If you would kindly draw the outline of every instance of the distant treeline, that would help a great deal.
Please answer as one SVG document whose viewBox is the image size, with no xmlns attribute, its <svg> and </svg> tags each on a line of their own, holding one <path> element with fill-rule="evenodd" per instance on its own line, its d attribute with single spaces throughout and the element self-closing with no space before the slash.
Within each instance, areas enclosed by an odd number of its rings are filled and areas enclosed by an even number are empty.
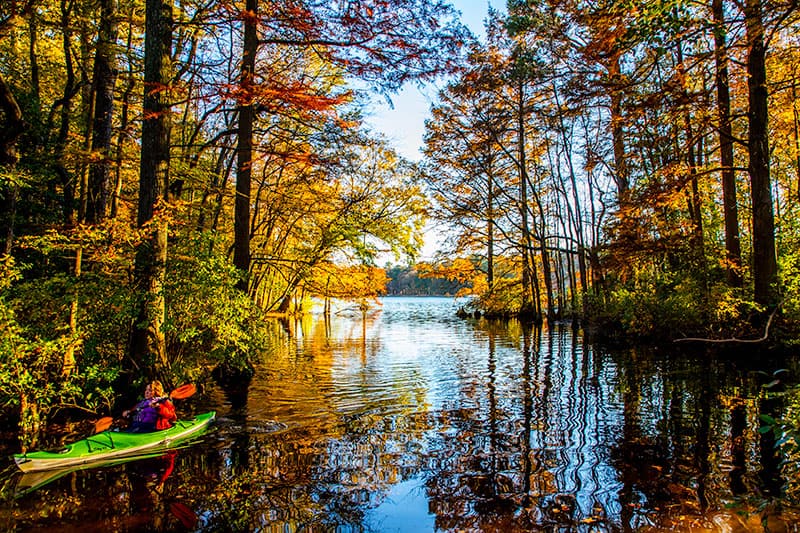
<svg viewBox="0 0 800 533">
<path fill-rule="evenodd" d="M 385 266 L 390 281 L 387 286 L 387 294 L 392 295 L 408 295 L 431 296 L 437 295 L 454 296 L 464 285 L 458 282 L 450 281 L 440 278 L 420 278 L 417 270 L 412 266 L 396 266 Z"/>
</svg>

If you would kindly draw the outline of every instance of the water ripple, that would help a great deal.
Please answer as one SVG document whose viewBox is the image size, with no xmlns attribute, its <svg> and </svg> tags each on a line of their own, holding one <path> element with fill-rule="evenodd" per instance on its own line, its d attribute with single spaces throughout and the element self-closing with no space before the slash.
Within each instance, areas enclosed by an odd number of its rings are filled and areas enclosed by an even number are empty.
<svg viewBox="0 0 800 533">
<path fill-rule="evenodd" d="M 705 523 L 710 531 L 732 527 L 734 514 L 725 509 L 742 491 L 759 489 L 759 388 L 748 389 L 741 375 L 710 359 L 601 350 L 570 328 L 530 329 L 518 323 L 455 319 L 458 303 L 448 299 L 391 298 L 365 316 L 351 309 L 326 320 L 317 315 L 276 329 L 250 386 L 212 390 L 208 402 L 219 412 L 220 424 L 206 446 L 180 450 L 169 497 L 182 498 L 196 510 L 200 530 L 343 531 L 557 531 L 683 530 Z M 120 502 L 119 514 L 135 508 L 116 471 L 54 483 L 66 509 L 82 483 L 104 493 L 103 502 Z M 35 516 L 45 501 L 34 494 L 18 504 Z"/>
</svg>

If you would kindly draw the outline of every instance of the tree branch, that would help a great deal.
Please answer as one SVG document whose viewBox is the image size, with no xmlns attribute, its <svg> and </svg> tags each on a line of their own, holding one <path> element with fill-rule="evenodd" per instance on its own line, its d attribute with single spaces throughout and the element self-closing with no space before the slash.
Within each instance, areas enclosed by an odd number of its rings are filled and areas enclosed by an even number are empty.
<svg viewBox="0 0 800 533">
<path fill-rule="evenodd" d="M 686 338 L 674 339 L 673 342 L 701 342 L 713 344 L 733 343 L 746 344 L 756 344 L 766 341 L 769 337 L 769 331 L 773 321 L 784 300 L 782 300 L 771 313 L 765 326 L 764 333 L 760 338 L 754 339 L 741 339 L 737 338 L 721 339 L 695 338 L 688 337 Z"/>
<path fill-rule="evenodd" d="M 15 164 L 18 158 L 16 151 L 16 142 L 26 129 L 26 125 L 24 121 L 22 112 L 10 88 L 0 75 L 0 111 L 2 111 L 3 119 L 0 123 L 3 127 L 0 133 L 0 164 Z"/>
</svg>

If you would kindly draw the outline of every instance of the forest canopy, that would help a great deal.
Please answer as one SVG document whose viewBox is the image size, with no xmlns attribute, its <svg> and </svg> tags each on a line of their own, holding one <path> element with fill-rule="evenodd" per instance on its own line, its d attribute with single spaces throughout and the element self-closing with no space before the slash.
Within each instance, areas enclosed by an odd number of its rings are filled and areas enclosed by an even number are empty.
<svg viewBox="0 0 800 533">
<path fill-rule="evenodd" d="M 470 279 L 476 307 L 489 314 L 526 316 L 534 320 L 584 320 L 616 338 L 665 340 L 691 336 L 710 340 L 773 339 L 776 326 L 784 343 L 797 336 L 798 207 L 800 180 L 800 126 L 798 110 L 798 10 L 795 2 L 748 1 L 566 2 L 508 0 L 508 13 L 489 13 L 486 43 L 471 43 L 465 68 L 442 90 L 427 122 L 425 176 L 434 202 L 433 215 L 453 228 L 447 264 L 439 264 L 440 273 Z M 472 263 L 453 269 L 455 255 Z"/>
<path fill-rule="evenodd" d="M 795 1 L 507 1 L 507 12 L 488 11 L 485 41 L 474 39 L 445 0 L 171 2 L 167 0 L 27 0 L 0 4 L 0 270 L 0 406 L 31 436 L 46 418 L 64 409 L 94 412 L 112 409 L 120 393 L 147 376 L 173 383 L 209 375 L 215 367 L 246 371 L 253 356 L 267 350 L 261 330 L 268 314 L 288 314 L 306 297 L 364 299 L 412 285 L 466 295 L 481 314 L 537 321 L 573 320 L 619 338 L 660 340 L 693 337 L 717 341 L 792 341 L 800 324 L 800 216 L 800 116 L 798 98 L 798 13 Z M 362 122 L 369 93 L 389 96 L 406 84 L 447 79 L 426 125 L 424 159 L 409 162 Z M 449 228 L 450 240 L 435 260 L 402 271 L 375 266 L 388 257 L 413 261 L 421 248 L 426 219 L 433 217 Z"/>
<path fill-rule="evenodd" d="M 31 434 L 51 414 L 65 408 L 94 411 L 112 408 L 118 394 L 139 379 L 159 377 L 169 383 L 198 378 L 218 366 L 246 370 L 250 358 L 266 349 L 260 330 L 268 313 L 285 313 L 306 296 L 361 298 L 383 293 L 388 279 L 374 264 L 379 256 L 412 257 L 419 248 L 428 202 L 415 164 L 400 157 L 382 137 L 366 128 L 361 117 L 370 93 L 389 95 L 407 83 L 423 82 L 457 69 L 469 34 L 451 6 L 441 0 L 236 2 L 174 3 L 164 0 L 67 0 L 60 2 L 3 2 L 0 12 L 0 184 L 3 284 L 0 288 L 1 347 L 0 403 Z"/>
</svg>

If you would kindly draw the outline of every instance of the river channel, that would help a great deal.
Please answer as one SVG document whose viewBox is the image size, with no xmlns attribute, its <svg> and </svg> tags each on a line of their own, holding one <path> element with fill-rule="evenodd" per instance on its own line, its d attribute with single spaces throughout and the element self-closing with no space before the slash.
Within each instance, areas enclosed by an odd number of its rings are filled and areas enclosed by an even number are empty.
<svg viewBox="0 0 800 533">
<path fill-rule="evenodd" d="M 459 302 L 450 298 L 387 298 L 364 315 L 358 309 L 342 307 L 328 319 L 318 312 L 288 324 L 275 321 L 269 351 L 258 364 L 253 380 L 208 384 L 193 398 L 177 402 L 180 415 L 216 409 L 218 420 L 198 442 L 167 454 L 119 464 L 54 473 L 51 479 L 21 476 L 4 453 L 4 497 L 0 505 L 0 527 L 18 531 L 209 531 L 325 532 L 724 531 L 798 530 L 790 513 L 758 515 L 781 486 L 771 442 L 759 431 L 761 414 L 774 414 L 781 407 L 762 392 L 773 371 L 789 367 L 782 375 L 797 375 L 788 363 L 673 346 L 645 349 L 602 349 L 568 325 L 541 329 L 508 322 L 456 318 Z"/>
</svg>

